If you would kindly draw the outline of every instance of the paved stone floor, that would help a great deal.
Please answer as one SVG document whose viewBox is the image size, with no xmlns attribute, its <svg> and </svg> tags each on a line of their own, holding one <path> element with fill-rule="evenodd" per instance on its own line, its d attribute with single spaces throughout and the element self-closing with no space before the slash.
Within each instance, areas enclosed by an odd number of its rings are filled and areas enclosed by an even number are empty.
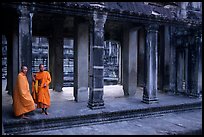
<svg viewBox="0 0 204 137">
<path fill-rule="evenodd" d="M 170 105 L 201 101 L 202 101 L 202 98 L 196 99 L 198 98 L 192 98 L 180 95 L 174 95 L 168 94 L 158 91 L 158 96 L 159 102 L 151 104 L 146 104 L 142 102 L 142 95 L 143 91 L 141 87 L 138 87 L 135 96 L 131 97 L 124 97 L 123 91 L 121 85 L 116 85 L 112 86 L 104 86 L 104 95 L 103 97 L 105 105 L 104 109 L 91 110 L 91 109 L 87 107 L 87 101 L 77 102 L 74 101 L 73 92 L 73 88 L 71 87 L 67 88 L 63 88 L 63 92 L 57 92 L 50 90 L 51 98 L 51 106 L 48 111 L 51 114 L 47 115 L 42 115 L 39 109 L 35 111 L 29 115 L 33 120 L 38 119 L 47 119 L 51 118 L 72 116 L 81 115 L 100 113 L 107 112 L 112 112 L 122 110 L 128 110 L 146 108 Z M 78 127 L 65 130 L 58 130 L 51 133 L 50 134 L 67 134 L 165 134 L 165 127 L 162 131 L 157 131 L 156 125 L 160 125 L 162 129 L 163 129 L 162 125 L 162 121 L 167 121 L 171 120 L 174 121 L 173 124 L 170 122 L 164 126 L 168 127 L 168 124 L 173 130 L 173 127 L 179 127 L 177 129 L 182 127 L 178 121 L 177 126 L 174 122 L 179 119 L 173 119 L 177 117 L 181 120 L 184 116 L 171 113 L 167 115 L 160 118 L 159 117 L 154 119 L 150 118 L 144 119 L 143 120 L 139 119 L 121 122 L 114 125 L 106 124 L 91 126 Z M 12 97 L 5 92 L 6 81 L 2 81 L 2 118 L 3 122 L 12 122 L 23 120 L 14 117 L 12 107 Z M 192 128 L 196 127 L 195 125 L 202 127 L 202 122 L 201 111 L 196 111 L 186 115 L 184 121 L 188 121 L 190 123 L 196 123 L 194 124 L 182 128 Z M 130 124 L 133 125 L 135 124 L 135 126 L 130 126 L 126 130 L 122 128 Z M 150 129 L 154 128 L 156 130 L 150 131 L 145 131 L 145 128 Z M 120 130 L 116 128 L 120 125 Z M 44 133 L 49 135 L 49 131 Z M 140 125 L 143 129 L 139 129 Z M 102 131 L 103 128 L 107 130 Z M 112 131 L 110 127 L 113 127 Z M 166 116 L 170 116 L 169 118 Z M 196 119 L 194 122 L 194 118 Z M 148 121 L 150 122 L 148 125 Z M 152 126 L 149 124 L 153 124 Z M 161 119 L 164 118 L 164 120 Z M 94 132 L 88 132 L 93 131 Z"/>
<path fill-rule="evenodd" d="M 185 112 L 169 113 L 162 115 L 158 116 L 144 117 L 139 119 L 135 118 L 123 121 L 118 122 L 101 124 L 84 126 L 62 129 L 46 131 L 28 133 L 23 135 L 169 135 L 186 134 L 190 135 L 191 134 L 195 135 L 197 134 L 201 134 L 202 128 L 202 112 L 199 108 L 199 110 L 187 111 Z"/>
</svg>

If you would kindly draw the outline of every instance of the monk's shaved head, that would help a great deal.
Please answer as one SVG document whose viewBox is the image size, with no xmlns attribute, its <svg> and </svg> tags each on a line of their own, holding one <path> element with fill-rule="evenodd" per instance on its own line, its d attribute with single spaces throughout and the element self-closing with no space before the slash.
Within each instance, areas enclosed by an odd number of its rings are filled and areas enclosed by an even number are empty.
<svg viewBox="0 0 204 137">
<path fill-rule="evenodd" d="M 43 72 L 44 70 L 44 66 L 45 65 L 41 64 L 39 66 L 40 71 Z"/>
<path fill-rule="evenodd" d="M 27 66 L 23 65 L 21 66 L 21 70 L 22 70 L 26 68 L 27 70 Z"/>
<path fill-rule="evenodd" d="M 21 71 L 25 74 L 26 74 L 28 69 L 27 70 L 27 66 L 23 65 L 21 67 Z"/>
</svg>

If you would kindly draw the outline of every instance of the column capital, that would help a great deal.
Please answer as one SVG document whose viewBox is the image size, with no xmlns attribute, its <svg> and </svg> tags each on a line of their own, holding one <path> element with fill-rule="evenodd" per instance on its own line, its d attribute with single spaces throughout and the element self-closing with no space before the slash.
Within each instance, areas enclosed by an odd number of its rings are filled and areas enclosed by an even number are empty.
<svg viewBox="0 0 204 137">
<path fill-rule="evenodd" d="M 175 36 L 177 28 L 178 27 L 172 26 L 170 28 L 170 32 L 171 36 Z"/>
<path fill-rule="evenodd" d="M 196 46 L 201 47 L 202 47 L 202 30 L 196 30 L 195 35 Z"/>
<path fill-rule="evenodd" d="M 105 3 L 103 2 L 90 2 L 90 6 L 94 7 L 94 8 L 102 10 L 105 6 Z"/>
<path fill-rule="evenodd" d="M 107 16 L 107 12 L 102 12 L 94 11 L 93 14 L 93 20 L 95 23 L 96 27 L 104 27 L 105 21 L 106 23 Z"/>
<path fill-rule="evenodd" d="M 29 11 L 28 6 L 24 5 L 19 5 L 17 9 L 17 14 L 18 12 L 19 17 L 29 17 L 30 9 Z"/>
<path fill-rule="evenodd" d="M 195 33 L 196 38 L 201 38 L 202 34 L 202 29 L 197 29 L 196 28 Z"/>
<path fill-rule="evenodd" d="M 104 31 L 104 27 L 107 17 L 107 13 L 105 12 L 94 11 L 92 15 L 89 19 L 90 31 L 93 32 L 93 31 L 102 32 Z"/>
<path fill-rule="evenodd" d="M 150 31 L 154 31 L 157 32 L 159 28 L 159 25 L 155 24 L 146 24 L 145 27 L 146 30 L 150 32 Z"/>
<path fill-rule="evenodd" d="M 20 19 L 21 18 L 32 18 L 35 11 L 35 7 L 34 6 L 35 2 L 31 3 L 33 4 L 28 6 L 29 5 L 25 5 L 28 4 L 26 2 L 22 2 L 22 4 L 17 7 L 17 13 Z"/>
</svg>

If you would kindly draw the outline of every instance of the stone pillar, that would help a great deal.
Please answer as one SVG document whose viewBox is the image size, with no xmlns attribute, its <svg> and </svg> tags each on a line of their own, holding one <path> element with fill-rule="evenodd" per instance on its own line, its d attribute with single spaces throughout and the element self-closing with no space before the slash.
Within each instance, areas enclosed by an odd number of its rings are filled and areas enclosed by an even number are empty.
<svg viewBox="0 0 204 137">
<path fill-rule="evenodd" d="M 2 124 L 2 135 L 6 134 L 4 132 L 4 130 L 3 121 Z"/>
<path fill-rule="evenodd" d="M 189 90 L 189 95 L 196 97 L 200 97 L 201 96 L 202 86 L 202 66 L 201 61 L 202 57 L 201 52 L 202 45 L 201 32 L 197 31 L 194 37 L 195 41 L 192 45 L 191 43 L 189 58 L 189 74 L 190 74 L 188 78 L 189 78 L 189 86 L 188 92 Z"/>
<path fill-rule="evenodd" d="M 22 65 L 26 65 L 28 68 L 27 76 L 30 88 L 30 91 L 32 91 L 32 42 L 31 25 L 31 20 L 30 11 L 29 11 L 27 6 L 21 5 L 18 7 L 19 19 L 19 33 L 18 37 L 19 55 L 19 67 L 18 65 L 19 71 Z M 15 67 L 17 67 L 16 65 Z"/>
<path fill-rule="evenodd" d="M 138 64 L 137 83 L 138 86 L 144 87 L 144 64 L 145 48 L 145 31 L 144 29 L 140 29 L 139 32 L 139 38 L 138 53 Z"/>
<path fill-rule="evenodd" d="M 189 61 L 188 57 L 189 57 L 188 53 L 189 55 L 188 43 L 186 43 L 186 46 L 184 50 L 186 50 L 184 52 L 185 56 L 184 54 L 185 58 L 185 63 L 184 61 L 185 68 L 185 78 L 184 76 L 185 82 L 185 88 L 184 86 L 185 90 L 184 88 L 185 92 L 184 90 L 185 94 L 187 93 L 188 95 L 188 87 L 189 85 L 188 80 L 189 72 L 188 74 L 189 70 L 188 72 L 189 65 L 188 67 L 189 63 L 187 62 Z"/>
<path fill-rule="evenodd" d="M 63 51 L 63 42 L 64 44 L 63 34 L 64 18 L 62 17 L 58 17 L 54 16 L 52 21 L 53 25 L 52 26 L 53 28 L 51 37 L 49 39 L 49 70 L 51 74 L 52 81 L 51 86 L 55 92 L 56 91 L 61 92 L 63 87 Z"/>
<path fill-rule="evenodd" d="M 74 44 L 74 93 L 75 101 L 79 102 L 80 101 L 88 101 L 88 64 L 89 40 L 89 35 L 88 23 L 81 23 L 76 25 L 76 32 Z"/>
<path fill-rule="evenodd" d="M 123 81 L 123 85 L 124 95 L 127 96 L 131 96 L 135 95 L 137 86 L 137 57 L 138 39 L 138 28 L 134 28 L 136 29 L 129 29 L 131 30 L 126 29 L 124 30 L 123 45 Z"/>
<path fill-rule="evenodd" d="M 158 26 L 153 24 L 147 26 L 146 46 L 145 47 L 145 83 L 143 95 L 143 100 L 142 102 L 146 103 L 150 104 L 148 103 L 158 102 L 157 93 L 157 83 L 158 65 L 158 53 L 157 49 L 158 41 Z"/>
<path fill-rule="evenodd" d="M 177 88 L 176 92 L 178 93 L 182 93 L 183 91 L 183 86 L 184 78 L 183 80 L 184 76 L 184 53 L 183 49 L 181 49 L 183 47 L 179 47 L 181 48 L 179 49 L 177 49 L 177 61 L 176 65 L 177 63 L 176 67 L 177 65 L 177 71 L 176 69 L 177 74 L 176 79 L 177 79 L 177 83 L 176 86 L 177 84 Z"/>
<path fill-rule="evenodd" d="M 170 62 L 170 26 L 164 26 L 164 69 L 163 84 L 163 91 L 167 91 L 169 90 L 169 86 L 170 78 L 169 80 L 170 76 L 170 65 L 171 67 Z"/>
<path fill-rule="evenodd" d="M 120 70 L 121 68 L 120 73 L 121 73 L 120 76 L 121 77 L 120 80 L 121 81 L 120 84 L 123 85 L 124 78 L 123 77 L 123 59 L 122 61 L 123 57 L 123 51 L 122 53 L 123 49 L 123 46 L 124 48 L 123 43 L 123 37 L 122 35 L 119 41 L 120 43 Z"/>
<path fill-rule="evenodd" d="M 118 84 L 122 85 L 122 65 L 121 61 L 122 61 L 121 49 L 121 45 L 122 44 L 118 45 L 118 49 L 119 47 L 118 52 L 118 63 L 119 69 L 118 74 L 119 72 L 118 77 Z"/>
<path fill-rule="evenodd" d="M 175 34 L 177 28 L 176 28 L 172 26 L 171 25 L 170 32 L 170 56 L 169 67 L 170 65 L 169 70 L 169 86 L 168 91 L 174 93 L 176 92 L 176 36 L 175 38 L 176 34 L 176 32 Z"/>
<path fill-rule="evenodd" d="M 187 47 L 189 43 L 188 40 L 189 38 L 187 34 L 186 28 L 180 28 L 180 30 L 177 30 L 176 43 L 176 92 L 174 93 L 181 94 L 185 94 L 186 87 L 188 84 L 187 78 L 188 76 L 188 58 L 188 52 Z"/>
<path fill-rule="evenodd" d="M 89 96 L 88 107 L 92 109 L 104 108 L 103 93 L 104 80 L 103 76 L 104 68 L 103 58 L 104 46 L 104 26 L 107 16 L 108 15 L 104 13 L 100 13 L 96 11 L 94 11 L 93 15 L 93 19 L 91 22 L 91 26 L 90 31 L 91 35 L 90 40 L 93 40 L 91 41 L 90 42 L 90 85 Z"/>
<path fill-rule="evenodd" d="M 158 32 L 159 32 L 158 35 L 158 48 L 157 46 L 158 52 L 158 75 L 157 73 L 158 77 L 157 86 L 158 90 L 161 90 L 161 92 L 163 88 L 163 84 L 164 80 L 163 82 L 164 74 L 164 27 L 162 26 L 160 26 Z"/>
<path fill-rule="evenodd" d="M 54 44 L 55 40 L 51 34 L 50 37 L 48 37 L 49 48 L 48 49 L 49 54 L 48 57 L 48 69 L 50 73 L 51 77 L 51 82 L 49 86 L 49 88 L 53 89 L 53 83 L 55 83 L 55 78 L 54 71 L 55 67 L 54 69 L 55 59 L 55 42 Z"/>
<path fill-rule="evenodd" d="M 18 65 L 19 67 L 19 61 L 18 63 L 19 58 L 18 53 L 18 33 L 17 26 L 16 24 L 15 30 L 8 35 L 7 40 L 7 45 L 8 43 L 7 48 L 7 86 L 8 94 L 11 95 L 12 95 L 14 88 L 17 76 L 19 72 L 20 71 Z"/>
</svg>

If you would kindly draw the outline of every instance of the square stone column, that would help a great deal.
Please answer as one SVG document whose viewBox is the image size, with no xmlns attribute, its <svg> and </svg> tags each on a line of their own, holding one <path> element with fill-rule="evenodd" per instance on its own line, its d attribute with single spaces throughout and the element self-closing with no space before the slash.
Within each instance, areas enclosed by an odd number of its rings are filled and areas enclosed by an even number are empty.
<svg viewBox="0 0 204 137">
<path fill-rule="evenodd" d="M 77 23 L 75 32 L 76 30 L 74 45 L 74 95 L 75 101 L 79 102 L 84 101 L 88 101 L 88 68 L 89 62 L 88 64 L 89 42 L 89 32 L 88 23 L 81 23 L 75 22 Z"/>
<path fill-rule="evenodd" d="M 170 66 L 171 68 L 170 59 L 171 55 L 170 44 L 171 37 L 170 36 L 170 26 L 166 25 L 165 27 L 164 25 L 164 38 L 163 36 L 164 40 L 164 71 L 163 75 L 164 73 L 163 78 L 163 89 L 161 90 L 165 91 L 169 91 L 170 89 L 169 85 L 170 79 Z"/>
<path fill-rule="evenodd" d="M 23 65 L 26 65 L 28 68 L 27 76 L 29 84 L 30 90 L 31 92 L 32 90 L 32 36 L 31 32 L 32 16 L 29 15 L 31 14 L 30 11 L 29 12 L 28 7 L 24 5 L 20 5 L 18 8 L 19 18 L 19 23 L 18 42 L 19 48 L 18 46 L 19 52 L 19 63 L 18 70 L 22 70 L 19 68 Z"/>
<path fill-rule="evenodd" d="M 18 23 L 16 22 L 17 25 L 13 28 L 16 28 L 8 35 L 7 36 L 7 83 L 6 90 L 8 90 L 8 94 L 11 95 L 12 95 L 15 85 L 17 76 L 20 71 L 18 66 L 19 66 L 18 45 Z"/>
<path fill-rule="evenodd" d="M 178 29 L 177 30 L 177 34 L 175 36 L 176 40 L 176 91 L 173 93 L 180 94 L 185 94 L 187 93 L 188 81 L 188 48 L 189 43 L 188 40 L 189 36 L 188 33 L 187 28 L 180 28 Z"/>
<path fill-rule="evenodd" d="M 93 19 L 91 19 L 90 28 L 90 75 L 89 81 L 90 80 L 89 86 L 90 84 L 89 96 L 88 107 L 92 109 L 95 109 L 104 108 L 103 93 L 104 80 L 103 76 L 104 68 L 103 58 L 104 46 L 104 26 L 107 16 L 107 14 L 105 13 L 99 13 L 98 11 L 94 11 L 93 15 Z"/>
<path fill-rule="evenodd" d="M 185 68 L 184 70 L 185 65 L 184 63 L 185 59 L 184 52 L 185 54 L 183 47 L 180 47 L 180 49 L 177 49 L 177 66 L 176 64 L 177 68 L 176 72 L 177 76 L 176 75 L 177 82 L 176 80 L 177 84 L 176 82 L 177 88 L 176 93 L 179 94 L 184 92 L 183 84 L 184 80 L 184 74 Z"/>
<path fill-rule="evenodd" d="M 49 38 L 49 60 L 48 58 L 49 64 L 49 71 L 51 74 L 52 81 L 51 82 L 51 88 L 55 91 L 61 92 L 63 87 L 63 57 L 64 59 L 63 49 L 64 39 L 63 34 L 64 18 L 62 17 L 58 17 L 54 16 L 52 22 L 52 26 L 53 28 L 51 36 Z"/>
<path fill-rule="evenodd" d="M 158 102 L 157 93 L 157 83 L 158 65 L 158 52 L 157 48 L 158 44 L 158 33 L 157 35 L 158 26 L 155 24 L 151 24 L 146 27 L 147 31 L 146 41 L 145 52 L 145 83 L 143 95 L 143 99 L 142 102 L 146 103 L 150 104 L 148 103 Z"/>
<path fill-rule="evenodd" d="M 139 31 L 138 36 L 139 34 L 139 38 L 138 51 L 138 55 L 137 59 L 138 57 L 137 61 L 138 59 L 138 63 L 137 67 L 138 65 L 137 78 L 137 85 L 141 87 L 144 87 L 144 64 L 145 60 L 144 62 L 145 52 L 145 29 L 143 28 L 142 27 Z"/>
<path fill-rule="evenodd" d="M 201 39 L 202 35 L 201 33 L 198 29 L 194 34 L 196 34 L 191 38 L 195 40 L 191 40 L 190 48 L 189 53 L 189 71 L 188 84 L 189 82 L 188 91 L 188 95 L 196 97 L 201 97 L 202 87 L 202 37 Z"/>
<path fill-rule="evenodd" d="M 123 65 L 123 85 L 124 95 L 127 96 L 134 96 L 136 92 L 137 84 L 137 59 L 138 41 L 138 28 L 134 28 L 130 29 L 126 29 L 124 30 L 123 45 Z"/>
<path fill-rule="evenodd" d="M 53 83 L 55 83 L 55 77 L 54 73 L 55 69 L 54 71 L 55 67 L 54 69 L 55 54 L 54 52 L 55 48 L 54 49 L 55 43 L 54 45 L 55 40 L 52 35 L 49 37 L 48 36 L 48 41 L 49 45 L 48 50 L 49 54 L 48 55 L 48 69 L 50 73 L 51 79 L 51 81 L 49 85 L 49 88 L 53 89 Z"/>
<path fill-rule="evenodd" d="M 118 74 L 119 72 L 118 77 L 118 84 L 122 85 L 122 53 L 120 52 L 122 52 L 121 48 L 122 50 L 121 45 L 120 43 L 119 48 L 119 52 L 118 53 L 119 55 L 118 60 L 119 70 Z"/>
<path fill-rule="evenodd" d="M 169 67 L 169 83 L 168 87 L 169 85 L 168 91 L 174 93 L 176 92 L 176 39 L 175 35 L 176 37 L 176 31 L 178 29 L 172 26 L 170 28 L 170 52 Z"/>
<path fill-rule="evenodd" d="M 4 135 L 4 130 L 3 121 L 2 124 L 2 135 Z"/>
</svg>

